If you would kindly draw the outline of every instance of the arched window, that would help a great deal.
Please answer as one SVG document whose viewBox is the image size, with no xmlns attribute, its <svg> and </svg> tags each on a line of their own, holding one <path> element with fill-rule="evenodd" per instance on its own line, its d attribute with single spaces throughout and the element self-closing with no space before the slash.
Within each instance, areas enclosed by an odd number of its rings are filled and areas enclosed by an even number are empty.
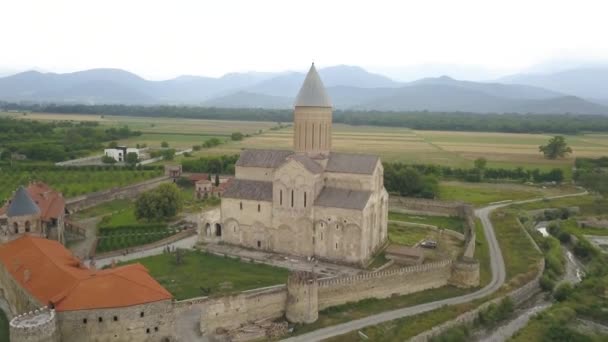
<svg viewBox="0 0 608 342">
<path fill-rule="evenodd" d="M 31 226 L 30 221 L 26 221 L 25 224 L 25 232 L 30 232 L 30 230 Z"/>
<path fill-rule="evenodd" d="M 244 203 L 240 202 L 240 210 L 244 209 L 243 208 L 243 204 Z"/>
<path fill-rule="evenodd" d="M 291 206 L 293 209 L 294 205 L 294 190 L 292 190 L 291 193 Z"/>
<path fill-rule="evenodd" d="M 308 193 L 304 192 L 304 199 L 303 197 L 304 201 L 304 208 L 306 208 L 307 204 L 307 194 Z"/>
<path fill-rule="evenodd" d="M 258 212 L 262 211 L 261 210 L 261 205 L 259 204 L 258 203 L 257 208 Z"/>
<path fill-rule="evenodd" d="M 279 199 L 280 204 L 282 207 L 283 199 L 283 194 L 282 190 L 280 190 Z"/>
<path fill-rule="evenodd" d="M 13 224 L 14 229 L 14 233 L 17 234 L 19 233 L 19 229 L 18 224 L 19 223 L 15 222 Z"/>
</svg>

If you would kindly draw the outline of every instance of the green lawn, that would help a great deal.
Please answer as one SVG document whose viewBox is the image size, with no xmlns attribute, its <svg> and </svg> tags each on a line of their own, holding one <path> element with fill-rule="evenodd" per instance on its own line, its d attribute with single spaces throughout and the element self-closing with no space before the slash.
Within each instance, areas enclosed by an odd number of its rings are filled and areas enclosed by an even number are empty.
<svg viewBox="0 0 608 342">
<path fill-rule="evenodd" d="M 99 224 L 99 226 L 115 228 L 117 227 L 130 225 L 145 224 L 145 222 L 140 222 L 135 216 L 135 207 L 133 201 L 128 201 L 122 208 L 117 211 L 112 212 L 110 215 L 104 217 Z"/>
<path fill-rule="evenodd" d="M 591 195 L 587 195 L 583 196 L 577 196 L 555 199 L 539 201 L 529 203 L 514 205 L 512 208 L 523 210 L 531 210 L 549 208 L 572 207 L 579 207 L 580 211 L 580 215 L 584 216 L 591 215 L 604 215 L 607 213 L 608 203 L 608 199 L 604 199 Z"/>
<path fill-rule="evenodd" d="M 388 232 L 389 240 L 394 243 L 403 245 L 412 246 L 432 234 L 432 231 L 428 229 L 419 227 L 409 227 L 403 226 L 393 223 L 388 223 Z"/>
<path fill-rule="evenodd" d="M 9 322 L 3 310 L 0 310 L 0 341 L 4 341 L 8 342 L 9 340 Z"/>
<path fill-rule="evenodd" d="M 82 210 L 72 215 L 72 218 L 78 220 L 105 215 L 115 212 L 123 211 L 127 207 L 132 206 L 132 201 L 127 199 L 117 199 L 112 201 L 106 202 L 99 205 Z"/>
<path fill-rule="evenodd" d="M 408 214 L 396 212 L 389 212 L 389 220 L 394 220 L 417 223 L 432 225 L 445 229 L 448 229 L 463 233 L 464 231 L 464 222 L 461 218 L 452 216 L 450 217 L 440 216 L 436 216 L 413 214 Z"/>
<path fill-rule="evenodd" d="M 153 277 L 179 300 L 205 295 L 202 288 L 210 290 L 209 295 L 215 296 L 257 288 L 286 283 L 289 270 L 262 264 L 253 263 L 207 254 L 197 251 L 186 251 L 183 258 L 183 264 L 176 266 L 174 255 L 165 254 L 129 261 L 128 263 L 140 262 L 147 267 Z"/>
<path fill-rule="evenodd" d="M 568 186 L 554 187 L 544 189 L 540 187 L 520 184 L 492 183 L 469 183 L 450 181 L 448 182 L 441 182 L 439 188 L 439 199 L 449 201 L 459 201 L 469 203 L 476 206 L 482 206 L 494 202 L 509 200 L 522 200 L 569 193 L 580 191 Z"/>
<path fill-rule="evenodd" d="M 500 247 L 504 258 L 507 276 L 505 280 L 509 281 L 517 276 L 527 278 L 528 275 L 535 273 L 537 262 L 541 260 L 542 254 L 535 249 L 533 244 L 527 236 L 522 227 L 518 224 L 516 214 L 511 210 L 506 209 L 504 210 L 498 210 L 492 213 L 491 218 Z"/>
<path fill-rule="evenodd" d="M 480 287 L 483 287 L 488 284 L 491 280 L 492 275 L 491 273 L 490 256 L 488 244 L 486 240 L 485 233 L 483 227 L 479 218 L 476 218 L 475 222 L 476 240 L 475 254 L 474 256 L 480 263 Z"/>
<path fill-rule="evenodd" d="M 108 170 L 97 170 L 93 168 L 84 167 L 86 168 L 73 169 L 53 168 L 45 170 L 29 171 L 25 171 L 14 168 L 3 168 L 0 180 L 0 201 L 8 197 L 20 185 L 26 185 L 32 180 L 38 180 L 46 183 L 56 190 L 62 192 L 66 198 L 103 190 L 115 187 L 124 186 L 142 181 L 162 175 L 162 170 L 147 170 L 143 171 L 122 169 Z"/>
</svg>

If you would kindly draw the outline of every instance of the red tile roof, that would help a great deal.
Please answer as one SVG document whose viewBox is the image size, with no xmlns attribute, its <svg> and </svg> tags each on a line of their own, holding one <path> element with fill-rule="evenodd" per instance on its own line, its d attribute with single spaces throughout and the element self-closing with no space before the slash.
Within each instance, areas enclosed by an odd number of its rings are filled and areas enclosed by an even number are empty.
<svg viewBox="0 0 608 342">
<path fill-rule="evenodd" d="M 202 180 L 208 180 L 209 176 L 207 173 L 193 173 L 189 175 L 188 179 L 193 182 L 196 182 Z"/>
<path fill-rule="evenodd" d="M 59 218 L 65 211 L 65 201 L 62 194 L 50 188 L 47 184 L 40 182 L 33 182 L 26 188 L 31 197 L 39 207 L 41 212 L 41 217 L 43 221 L 47 221 Z"/>
<path fill-rule="evenodd" d="M 28 292 L 44 305 L 52 303 L 57 311 L 69 311 L 91 309 L 124 307 L 170 299 L 172 295 L 150 276 L 146 268 L 140 264 L 135 264 L 98 271 L 84 267 L 65 247 L 56 241 L 26 235 L 20 238 L 0 246 L 0 261 L 16 281 Z"/>
</svg>

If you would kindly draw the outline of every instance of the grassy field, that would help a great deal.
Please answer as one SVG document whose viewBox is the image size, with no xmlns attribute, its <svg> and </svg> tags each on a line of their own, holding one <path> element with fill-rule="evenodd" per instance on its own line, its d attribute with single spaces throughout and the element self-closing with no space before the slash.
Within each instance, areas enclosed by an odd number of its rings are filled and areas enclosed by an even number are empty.
<svg viewBox="0 0 608 342">
<path fill-rule="evenodd" d="M 394 212 L 389 212 L 389 220 L 394 220 L 417 223 L 432 225 L 436 226 L 440 228 L 453 230 L 459 232 L 464 232 L 464 222 L 461 218 L 457 217 L 432 216 L 422 215 L 417 215 Z"/>
<path fill-rule="evenodd" d="M 449 201 L 460 201 L 469 203 L 475 206 L 481 206 L 496 202 L 507 200 L 521 200 L 566 194 L 571 193 L 580 192 L 581 191 L 571 186 L 547 187 L 545 188 L 520 184 L 488 183 L 469 183 L 454 181 L 446 181 L 440 182 L 439 189 L 439 199 Z"/>
<path fill-rule="evenodd" d="M 411 163 L 439 164 L 460 167 L 471 167 L 474 160 L 480 157 L 488 158 L 488 167 L 498 167 L 513 168 L 520 166 L 526 168 L 538 168 L 544 171 L 559 166 L 570 176 L 574 157 L 596 157 L 605 155 L 608 147 L 608 134 L 584 134 L 565 137 L 575 152 L 566 159 L 554 160 L 545 160 L 538 151 L 538 146 L 547 142 L 551 134 L 526 134 L 440 131 L 418 131 L 405 128 L 366 126 L 353 126 L 342 124 L 333 124 L 333 149 L 337 151 L 379 154 L 386 161 L 401 161 Z M 210 137 L 218 137 L 223 140 L 227 139 L 232 132 L 241 132 L 245 134 L 264 133 L 255 135 L 242 141 L 230 141 L 217 147 L 195 153 L 195 155 L 219 154 L 234 154 L 245 148 L 289 149 L 292 145 L 292 127 L 275 130 L 269 130 L 277 124 L 270 122 L 250 122 L 172 118 L 121 117 L 111 116 L 52 114 L 33 113 L 21 118 L 37 120 L 55 120 L 96 121 L 103 125 L 116 127 L 127 125 L 132 129 L 142 131 L 144 135 L 121 142 L 132 145 L 136 143 L 146 143 L 157 148 L 161 141 L 168 141 L 170 145 L 177 148 L 190 147 L 195 144 L 199 144 Z"/>
<path fill-rule="evenodd" d="M 201 289 L 210 289 L 209 295 L 220 295 L 273 285 L 285 283 L 288 275 L 288 270 L 276 267 L 205 254 L 197 251 L 184 251 L 183 264 L 176 265 L 174 254 L 165 254 L 129 261 L 128 263 L 140 262 L 147 267 L 153 277 L 179 300 L 205 295 Z"/>
<path fill-rule="evenodd" d="M 488 244 L 486 240 L 485 233 L 479 217 L 475 221 L 476 240 L 475 253 L 474 257 L 480 262 L 480 287 L 484 287 L 486 285 L 491 281 L 491 277 L 490 254 Z"/>
<path fill-rule="evenodd" d="M 474 308 L 479 304 L 473 303 L 467 303 L 465 304 L 446 306 L 435 310 L 420 314 L 383 323 L 365 328 L 360 331 L 369 337 L 368 341 L 375 341 L 400 342 L 405 341 L 416 335 L 432 328 Z M 341 342 L 364 341 L 359 335 L 357 330 L 349 333 L 325 340 L 327 342 Z"/>
<path fill-rule="evenodd" d="M 2 177 L 0 177 L 0 201 L 6 198 L 21 185 L 26 185 L 32 180 L 38 180 L 46 183 L 56 190 L 62 192 L 65 198 L 81 195 L 86 193 L 104 190 L 115 187 L 123 186 L 139 182 L 162 175 L 162 170 L 143 171 L 129 170 L 100 170 L 92 171 L 88 169 L 69 170 L 65 169 L 55 169 L 35 171 L 24 171 L 12 169 L 2 170 Z"/>
<path fill-rule="evenodd" d="M 506 282 L 518 276 L 528 275 L 535 272 L 537 266 L 537 262 L 541 260 L 542 254 L 534 248 L 534 245 L 525 233 L 524 228 L 519 225 L 517 221 L 517 217 L 513 210 L 505 209 L 492 212 L 491 218 L 500 247 L 504 258 L 506 269 Z"/>
<path fill-rule="evenodd" d="M 409 246 L 413 246 L 417 243 L 426 238 L 432 237 L 434 232 L 426 228 L 418 227 L 403 226 L 393 223 L 388 223 L 388 232 L 389 240 L 393 243 Z"/>
</svg>

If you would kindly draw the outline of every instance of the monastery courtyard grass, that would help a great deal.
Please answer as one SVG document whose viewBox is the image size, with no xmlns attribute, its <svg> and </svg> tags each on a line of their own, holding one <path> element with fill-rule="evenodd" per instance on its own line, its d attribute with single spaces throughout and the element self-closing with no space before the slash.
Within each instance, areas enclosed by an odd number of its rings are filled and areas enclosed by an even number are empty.
<svg viewBox="0 0 608 342">
<path fill-rule="evenodd" d="M 128 263 L 140 263 L 147 267 L 151 275 L 178 300 L 192 298 L 207 295 L 202 289 L 209 289 L 209 296 L 218 296 L 258 288 L 286 283 L 289 270 L 262 264 L 240 261 L 235 259 L 208 254 L 198 251 L 184 251 L 182 264 L 178 265 L 174 254 L 163 254 L 130 261 Z"/>
<path fill-rule="evenodd" d="M 457 217 L 434 216 L 428 215 L 412 214 L 408 214 L 389 211 L 389 220 L 392 220 L 408 222 L 418 223 L 436 226 L 443 229 L 448 229 L 453 230 L 459 232 L 464 232 L 464 222 L 461 218 Z"/>
</svg>

